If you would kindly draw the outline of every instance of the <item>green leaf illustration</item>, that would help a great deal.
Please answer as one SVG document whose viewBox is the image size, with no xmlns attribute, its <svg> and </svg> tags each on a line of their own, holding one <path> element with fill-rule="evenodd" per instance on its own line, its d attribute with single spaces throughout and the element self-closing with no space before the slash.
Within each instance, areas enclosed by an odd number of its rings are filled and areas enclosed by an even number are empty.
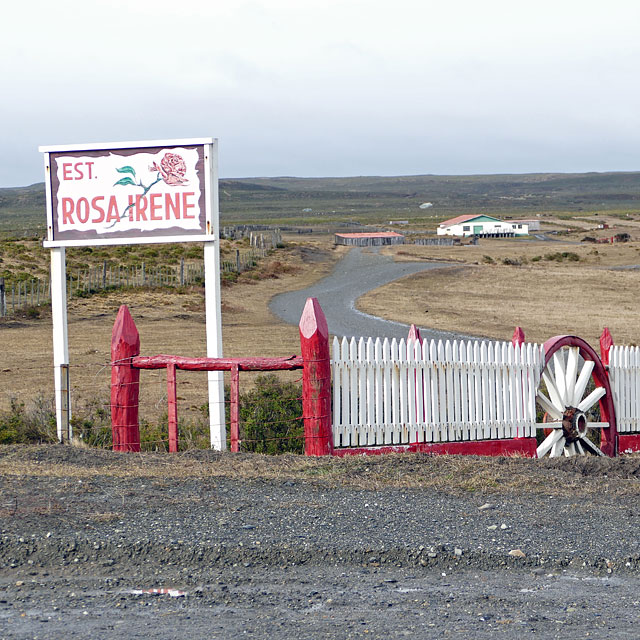
<svg viewBox="0 0 640 640">
<path fill-rule="evenodd" d="M 121 179 L 114 184 L 114 186 L 119 185 L 136 185 L 135 181 L 130 177 L 128 176 Z"/>
<path fill-rule="evenodd" d="M 125 167 L 117 168 L 116 170 L 117 172 L 122 173 L 128 173 L 132 174 L 135 178 L 135 170 L 130 166 L 123 166 Z"/>
</svg>

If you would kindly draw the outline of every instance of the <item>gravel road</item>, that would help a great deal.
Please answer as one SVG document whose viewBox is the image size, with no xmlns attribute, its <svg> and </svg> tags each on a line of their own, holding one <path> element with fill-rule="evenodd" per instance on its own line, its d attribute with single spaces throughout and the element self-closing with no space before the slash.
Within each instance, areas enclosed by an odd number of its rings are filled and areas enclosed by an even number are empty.
<svg viewBox="0 0 640 640">
<path fill-rule="evenodd" d="M 603 479 L 602 494 L 555 496 L 518 492 L 505 495 L 493 491 L 479 495 L 392 488 L 369 490 L 314 481 L 217 477 L 126 476 L 127 456 L 65 447 L 26 449 L 23 457 L 42 465 L 42 472 L 0 476 L 0 638 L 209 638 L 227 638 L 239 635 L 276 640 L 297 636 L 315 638 L 392 638 L 402 636 L 428 638 L 520 638 L 523 633 L 545 638 L 638 638 L 637 619 L 640 606 L 640 513 L 636 497 L 613 496 L 614 480 Z M 194 452 L 202 469 L 220 460 L 220 453 Z M 99 465 L 115 459 L 122 463 L 122 475 L 102 473 Z M 635 483 L 640 461 L 625 467 L 625 482 Z M 174 594 L 139 593 L 156 588 L 177 589 Z M 153 454 L 142 454 L 136 461 L 155 460 Z M 417 462 L 430 464 L 426 455 Z"/>
<path fill-rule="evenodd" d="M 306 289 L 284 293 L 274 297 L 270 304 L 271 311 L 288 323 L 297 325 L 307 297 L 317 297 L 327 318 L 330 334 L 342 337 L 358 336 L 370 337 L 407 338 L 408 325 L 383 319 L 358 311 L 355 306 L 358 298 L 370 291 L 405 276 L 450 265 L 442 263 L 408 262 L 394 262 L 392 257 L 380 254 L 377 248 L 371 249 L 353 248 L 338 262 L 330 275 Z M 442 339 L 461 338 L 459 334 L 420 328 L 422 337 L 428 339 Z"/>
</svg>

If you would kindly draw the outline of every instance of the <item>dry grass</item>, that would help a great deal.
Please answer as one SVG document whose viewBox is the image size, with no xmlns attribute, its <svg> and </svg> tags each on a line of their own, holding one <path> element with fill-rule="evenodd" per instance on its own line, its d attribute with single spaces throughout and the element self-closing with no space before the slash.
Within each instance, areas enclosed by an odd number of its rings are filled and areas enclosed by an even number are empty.
<svg viewBox="0 0 640 640">
<path fill-rule="evenodd" d="M 608 325 L 616 342 L 622 344 L 640 344 L 640 326 L 634 292 L 640 284 L 640 271 L 617 271 L 606 268 L 619 265 L 640 264 L 640 244 L 635 242 L 619 245 L 575 245 L 552 242 L 517 242 L 503 240 L 494 242 L 486 241 L 476 247 L 402 247 L 403 258 L 420 256 L 424 259 L 455 259 L 459 264 L 441 270 L 425 272 L 389 284 L 362 297 L 358 302 L 359 308 L 368 313 L 410 324 L 505 340 L 510 339 L 515 326 L 522 326 L 528 340 L 540 342 L 559 334 L 576 334 L 595 345 L 603 328 Z M 576 253 L 580 260 L 572 262 L 565 259 L 560 262 L 545 260 L 544 255 L 562 253 Z M 503 259 L 522 263 L 518 266 L 502 264 Z M 494 264 L 483 263 L 483 256 L 490 256 Z M 531 262 L 534 256 L 542 256 L 542 260 Z"/>
<path fill-rule="evenodd" d="M 72 300 L 69 305 L 69 339 L 72 392 L 73 398 L 91 398 L 102 403 L 107 403 L 110 385 L 110 344 L 112 327 L 120 304 L 128 305 L 141 335 L 141 353 L 150 355 L 164 353 L 197 357 L 206 355 L 203 289 L 195 288 L 184 293 L 168 290 L 132 290 Z M 263 266 L 260 280 L 250 279 L 222 290 L 224 354 L 230 357 L 256 356 L 282 356 L 300 353 L 298 327 L 286 325 L 268 310 L 268 301 L 277 293 L 305 287 L 327 274 L 345 249 L 333 249 L 331 236 L 304 237 L 304 244 L 298 244 L 299 236 Z M 51 318 L 37 320 L 5 322 L 2 327 L 3 345 L 0 355 L 0 410 L 8 409 L 10 396 L 29 402 L 39 391 L 47 397 L 53 395 Z M 164 372 L 143 371 L 141 404 L 149 419 L 155 419 L 166 407 L 166 390 Z M 179 376 L 180 411 L 183 417 L 206 401 L 206 373 L 184 373 Z M 243 385 L 250 383 L 251 375 L 243 375 Z"/>
<path fill-rule="evenodd" d="M 175 455 L 159 454 L 121 454 L 105 451 L 74 450 L 64 446 L 32 447 L 0 447 L 0 475 L 82 479 L 106 476 L 126 480 L 147 479 L 170 483 L 186 480 L 203 481 L 218 478 L 228 478 L 240 480 L 298 481 L 368 490 L 388 488 L 429 490 L 458 495 L 513 494 L 561 496 L 588 495 L 596 499 L 601 494 L 640 495 L 640 483 L 637 476 L 640 465 L 640 457 L 632 456 L 615 459 L 580 458 L 551 460 L 538 460 L 523 458 L 496 458 L 465 456 L 430 456 L 422 454 L 393 454 L 382 456 L 331 458 L 309 458 L 293 455 L 270 456 L 193 451 Z M 110 519 L 112 514 L 99 514 L 99 518 Z"/>
</svg>

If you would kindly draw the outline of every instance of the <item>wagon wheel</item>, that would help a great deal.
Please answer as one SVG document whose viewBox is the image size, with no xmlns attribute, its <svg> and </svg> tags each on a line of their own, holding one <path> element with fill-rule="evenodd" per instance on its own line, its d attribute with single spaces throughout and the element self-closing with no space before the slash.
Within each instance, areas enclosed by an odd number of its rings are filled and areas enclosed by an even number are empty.
<svg viewBox="0 0 640 640">
<path fill-rule="evenodd" d="M 617 435 L 613 397 L 607 373 L 598 355 L 584 340 L 575 336 L 557 336 L 544 343 L 545 365 L 542 375 L 548 396 L 539 387 L 537 393 L 537 403 L 548 416 L 545 422 L 536 424 L 537 428 L 551 431 L 537 449 L 538 458 L 548 455 L 552 457 L 594 454 L 600 456 L 616 456 Z M 587 436 L 592 429 L 601 429 L 601 447 L 596 446 Z M 600 407 L 601 423 L 589 420 L 588 412 L 597 403 Z M 587 387 L 590 380 L 594 381 L 595 389 L 587 394 Z M 582 368 L 578 371 L 581 356 L 583 360 Z"/>
</svg>

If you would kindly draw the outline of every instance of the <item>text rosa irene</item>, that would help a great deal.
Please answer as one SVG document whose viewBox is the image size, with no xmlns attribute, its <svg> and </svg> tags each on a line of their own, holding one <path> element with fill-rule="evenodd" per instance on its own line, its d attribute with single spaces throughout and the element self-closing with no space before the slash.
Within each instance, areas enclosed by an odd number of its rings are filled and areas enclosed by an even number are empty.
<svg viewBox="0 0 640 640">
<path fill-rule="evenodd" d="M 107 223 L 120 221 L 139 222 L 173 220 L 188 220 L 195 219 L 198 213 L 196 192 L 158 192 L 145 195 L 135 194 L 128 195 L 126 201 L 113 195 L 99 195 L 92 197 L 74 197 L 64 196 L 60 197 L 58 210 L 60 223 L 64 226 Z M 80 180 L 94 177 L 94 162 L 87 161 L 78 163 L 62 163 L 61 180 Z"/>
</svg>

